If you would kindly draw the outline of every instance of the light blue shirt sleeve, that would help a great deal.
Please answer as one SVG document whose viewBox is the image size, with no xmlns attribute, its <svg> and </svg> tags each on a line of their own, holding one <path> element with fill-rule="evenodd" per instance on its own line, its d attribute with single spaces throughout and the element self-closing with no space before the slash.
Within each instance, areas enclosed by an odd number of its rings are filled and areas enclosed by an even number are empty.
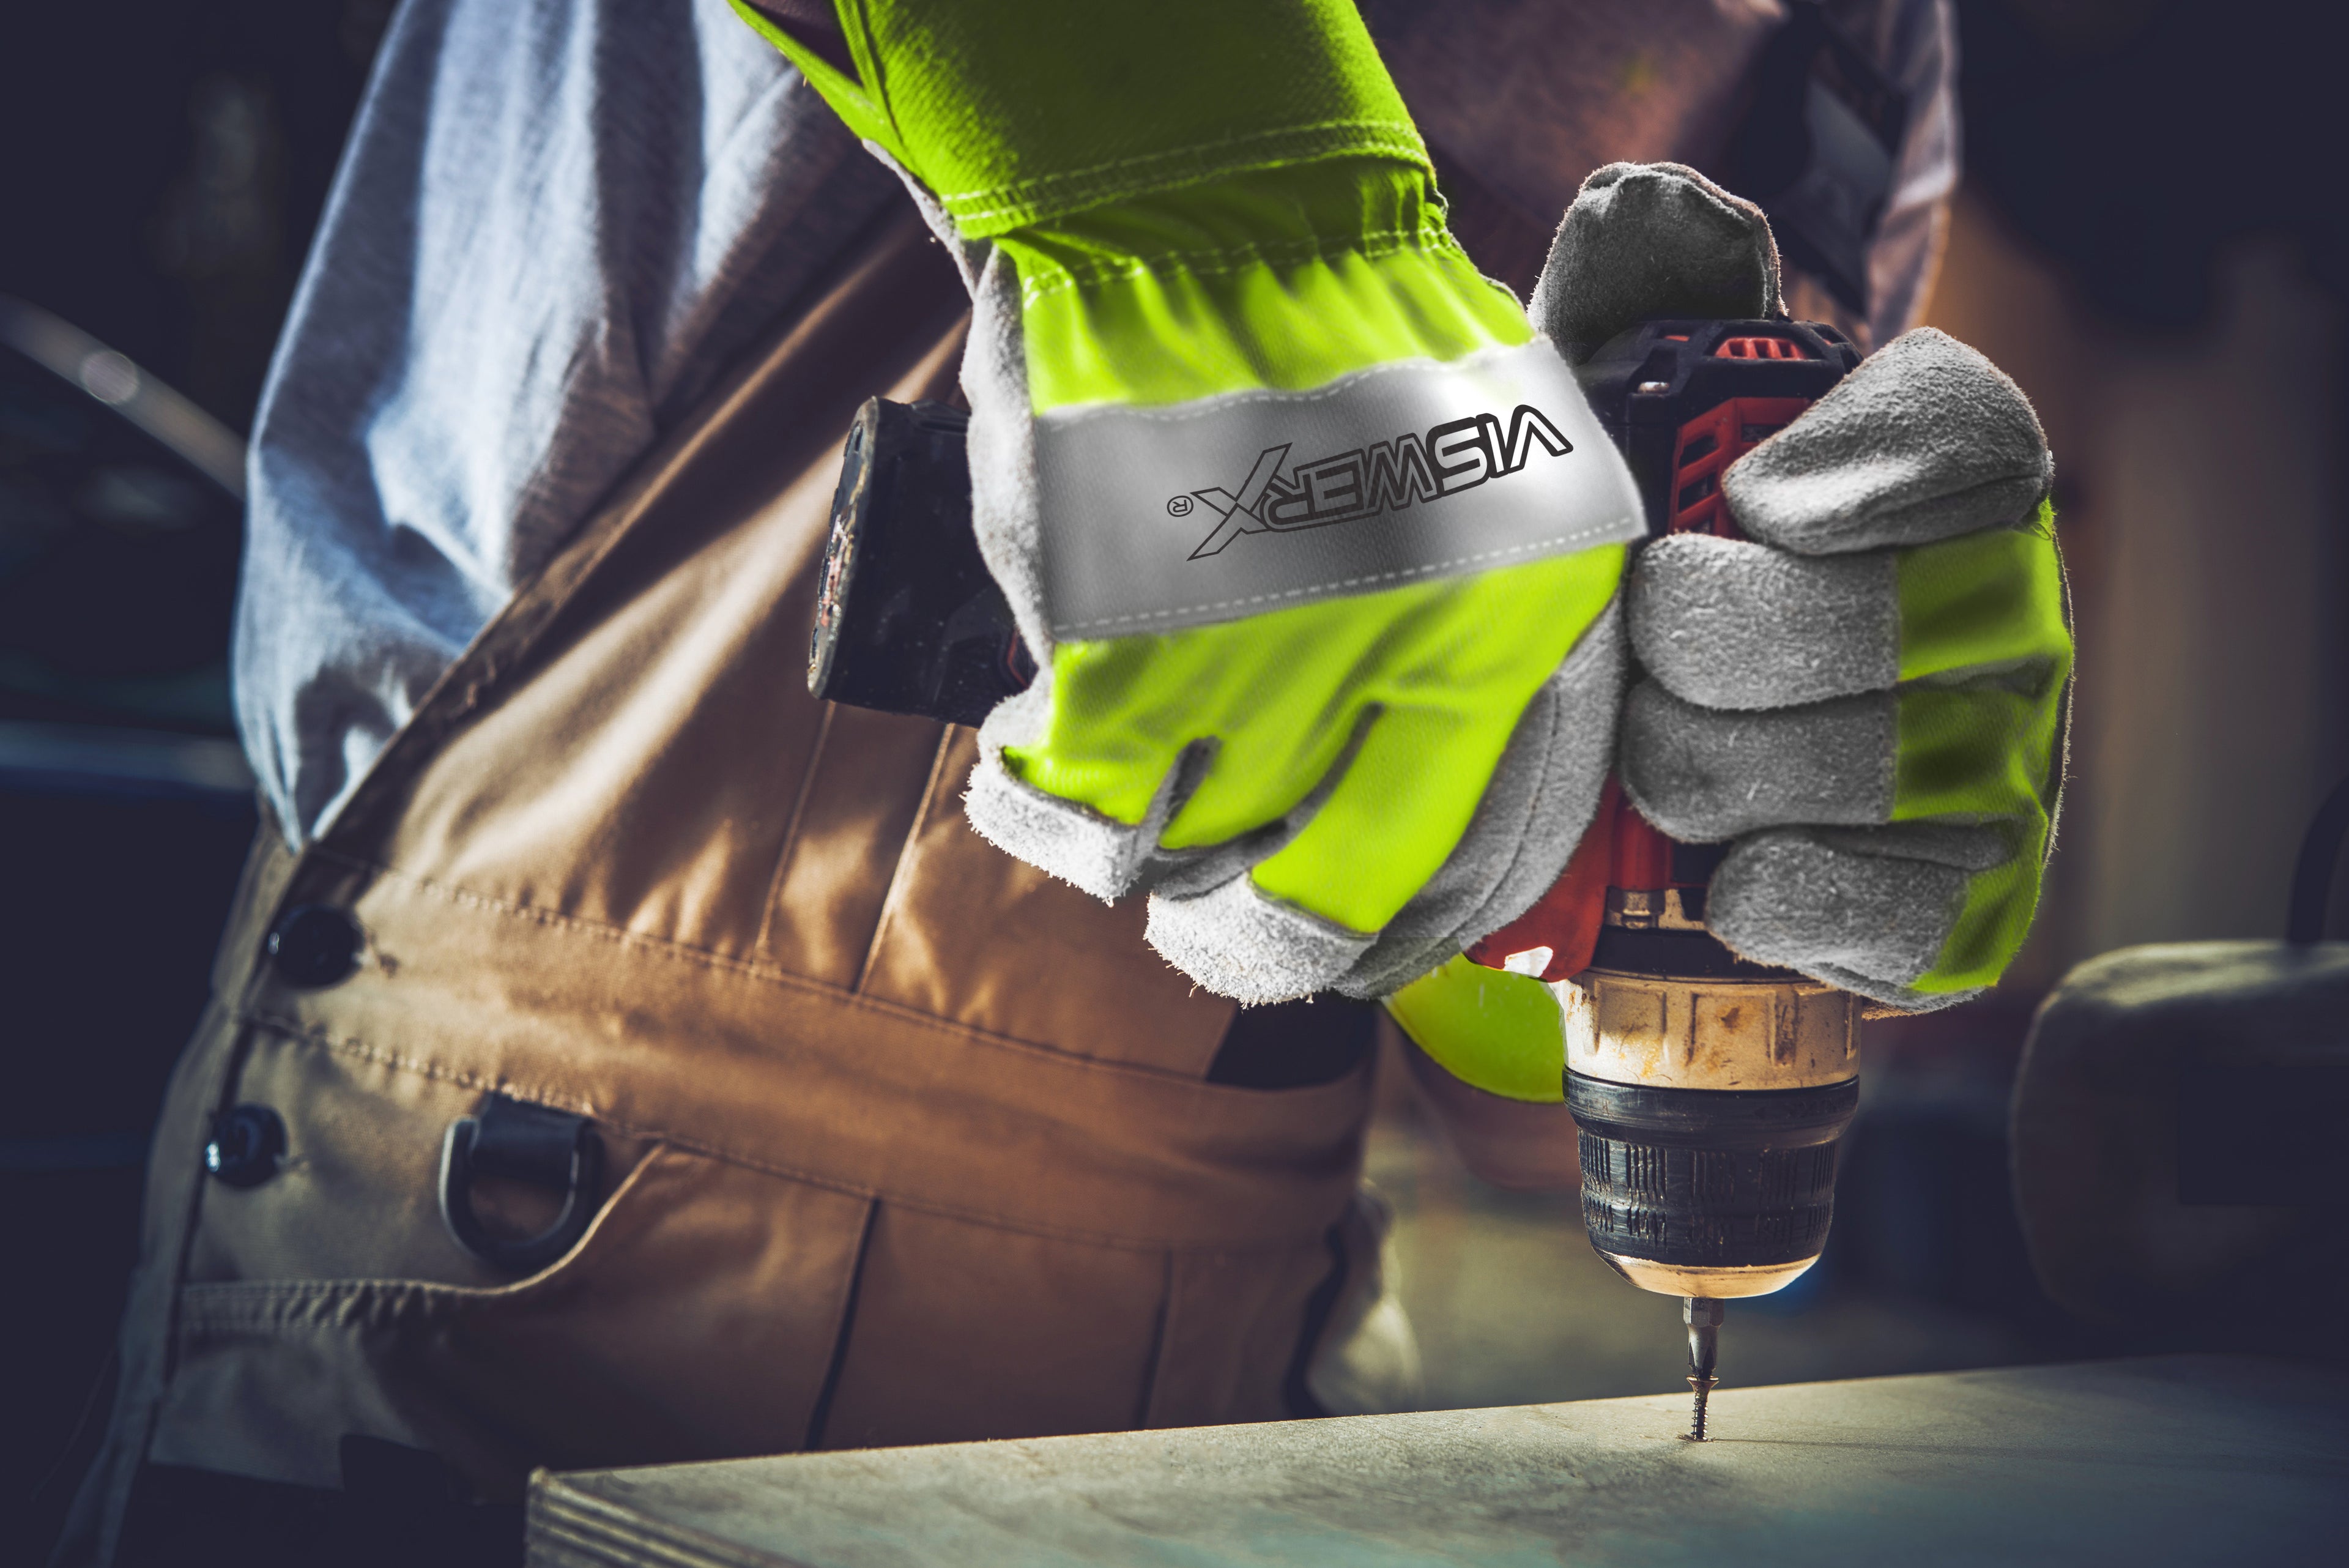
<svg viewBox="0 0 2349 1568">
<path fill-rule="evenodd" d="M 779 57 L 719 0 L 407 0 L 386 36 L 274 358 L 251 443 L 248 538 L 233 653 L 236 703 L 244 744 L 276 819 L 296 846 L 325 827 L 435 680 L 642 454 L 812 276 L 902 192 Z"/>
</svg>

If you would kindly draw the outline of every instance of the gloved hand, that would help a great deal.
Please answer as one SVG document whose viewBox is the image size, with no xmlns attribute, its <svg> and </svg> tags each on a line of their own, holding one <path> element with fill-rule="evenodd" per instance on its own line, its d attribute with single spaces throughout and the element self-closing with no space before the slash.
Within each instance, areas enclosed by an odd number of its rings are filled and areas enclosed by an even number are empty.
<svg viewBox="0 0 2349 1568">
<path fill-rule="evenodd" d="M 2027 935 L 2053 826 L 2072 652 L 2048 494 L 2053 462 L 2023 394 L 1982 356 L 1936 331 L 1920 328 L 1887 345 L 1798 419 L 1725 472 L 1722 494 L 1748 542 L 1682 535 L 1640 548 L 1627 588 L 1628 627 L 1640 673 L 1627 701 L 1617 771 L 1648 820 L 1677 839 L 1733 844 L 1707 891 L 1706 925 L 1733 950 L 1909 1011 L 1962 1002 L 1994 981 Z M 1720 306 L 1725 283 L 1759 261 L 1775 278 L 1775 252 L 1760 213 L 1684 169 L 1614 165 L 1593 175 L 1567 215 L 1535 305 L 1535 319 L 1558 342 L 1588 349 L 1643 318 L 1746 315 Z M 1465 1081 L 1512 1098 L 1558 1099 L 1564 1055 L 1557 1008 L 1538 981 L 1457 960 L 1391 999 L 1397 1018 L 1427 1053 Z"/>
<path fill-rule="evenodd" d="M 1778 964 L 1901 1010 L 1922 1011 L 1966 1000 L 1995 981 L 2028 934 L 2052 831 L 2072 649 L 2048 493 L 2053 464 L 2037 421 L 2021 390 L 1976 351 L 1923 327 L 1891 341 L 1782 432 L 1725 471 L 1722 494 L 1749 542 L 1689 535 L 1661 540 L 1641 551 L 1628 598 L 1632 645 L 1645 674 L 1628 700 L 1619 764 L 1624 788 L 1650 821 L 1682 841 L 1733 843 L 1707 894 L 1706 926 L 1742 957 Z"/>
<path fill-rule="evenodd" d="M 865 0 L 839 9 L 854 77 L 765 26 L 856 130 L 898 163 L 963 257 L 976 307 L 965 369 L 976 526 L 1040 672 L 985 723 L 967 806 L 973 826 L 1002 848 L 1107 899 L 1148 888 L 1153 944 L 1209 990 L 1259 1003 L 1332 987 L 1366 996 L 1392 990 L 1524 910 L 1557 876 L 1594 808 L 1620 701 L 1621 546 L 1641 530 L 1636 491 L 1560 358 L 1502 288 L 1480 277 L 1445 229 L 1425 152 L 1351 5 L 1340 0 L 1149 5 L 1137 0 L 1043 0 L 993 9 L 939 0 Z"/>
</svg>

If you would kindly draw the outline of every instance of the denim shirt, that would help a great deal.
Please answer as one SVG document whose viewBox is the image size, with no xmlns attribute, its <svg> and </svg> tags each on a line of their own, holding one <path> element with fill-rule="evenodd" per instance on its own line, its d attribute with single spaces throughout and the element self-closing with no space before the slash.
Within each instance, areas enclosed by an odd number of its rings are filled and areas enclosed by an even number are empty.
<svg viewBox="0 0 2349 1568">
<path fill-rule="evenodd" d="M 243 740 L 275 818 L 295 846 L 328 824 L 372 762 L 461 650 L 726 364 L 854 234 L 903 192 L 780 57 L 719 0 L 408 0 L 387 34 L 269 373 L 251 448 L 247 553 L 234 634 L 234 687 Z"/>
</svg>

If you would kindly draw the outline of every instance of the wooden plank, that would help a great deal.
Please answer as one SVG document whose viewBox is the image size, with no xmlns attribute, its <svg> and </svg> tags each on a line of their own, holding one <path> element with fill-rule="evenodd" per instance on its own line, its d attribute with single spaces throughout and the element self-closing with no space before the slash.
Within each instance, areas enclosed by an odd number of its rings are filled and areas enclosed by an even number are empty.
<svg viewBox="0 0 2349 1568">
<path fill-rule="evenodd" d="M 1135 1564 L 1179 1568 L 1295 1563 L 1368 1568 L 1453 1564 L 1841 1563 L 2167 1564 L 2349 1561 L 2349 1377 L 2246 1356 L 2175 1356 L 1722 1391 L 1714 1396 L 1716 1442 L 1684 1442 L 1687 1400 L 1671 1397 L 787 1457 L 538 1477 L 531 1497 L 531 1568 L 767 1568 Z"/>
</svg>

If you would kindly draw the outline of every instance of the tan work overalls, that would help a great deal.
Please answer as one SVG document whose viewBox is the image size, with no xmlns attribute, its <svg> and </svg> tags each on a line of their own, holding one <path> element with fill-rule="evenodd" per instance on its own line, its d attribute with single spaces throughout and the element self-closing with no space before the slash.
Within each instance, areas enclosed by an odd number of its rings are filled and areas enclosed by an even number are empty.
<svg viewBox="0 0 2349 1568">
<path fill-rule="evenodd" d="M 802 679 L 814 576 L 843 431 L 864 396 L 943 396 L 957 369 L 964 302 L 951 267 L 908 210 L 880 227 L 509 605 L 437 686 L 326 836 L 296 857 L 264 828 L 220 951 L 212 1005 L 176 1073 L 158 1134 L 112 1421 L 61 1557 L 107 1562 L 143 1464 L 333 1488 L 347 1436 L 438 1453 L 481 1499 L 516 1500 L 530 1469 L 1273 1417 L 1357 1179 L 1369 1070 L 1315 1086 L 1263 1092 L 1205 1080 L 1233 1008 L 1195 988 L 1144 946 L 1139 903 L 1110 909 L 983 845 L 958 807 L 974 752 L 969 732 L 814 701 Z M 592 1118 L 607 1158 L 600 1211 L 571 1251 L 528 1278 L 501 1274 L 453 1241 L 435 1199 L 445 1131 L 494 1093 Z M 267 933 L 301 905 L 347 912 L 365 942 L 349 977 L 305 990 L 267 953 Z M 274 1175 L 242 1189 L 204 1175 L 213 1118 L 234 1105 L 274 1109 L 287 1135 Z"/>
</svg>

